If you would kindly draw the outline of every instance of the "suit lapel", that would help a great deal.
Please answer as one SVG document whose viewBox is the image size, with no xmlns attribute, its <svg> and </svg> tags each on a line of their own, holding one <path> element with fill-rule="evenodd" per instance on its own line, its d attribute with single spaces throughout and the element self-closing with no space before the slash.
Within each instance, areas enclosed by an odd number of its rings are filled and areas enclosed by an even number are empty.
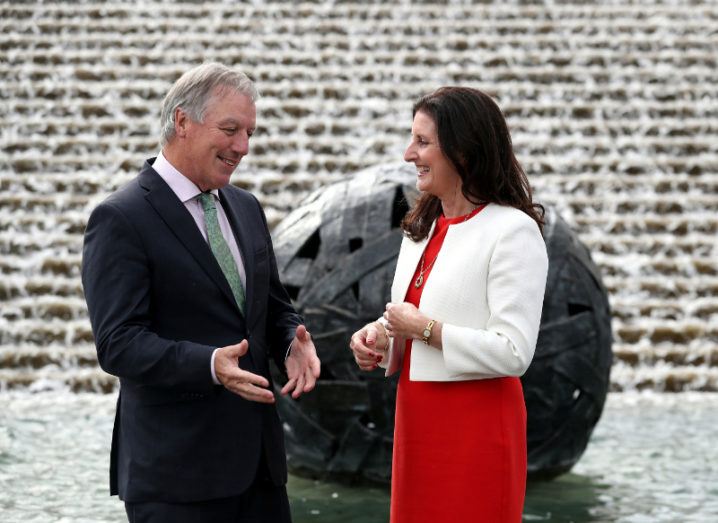
<svg viewBox="0 0 718 523">
<path fill-rule="evenodd" d="M 230 287 L 207 243 L 202 236 L 194 220 L 183 204 L 150 165 L 146 164 L 139 176 L 139 184 L 148 191 L 145 197 L 173 233 L 226 296 L 239 312 L 238 308 Z"/>
</svg>

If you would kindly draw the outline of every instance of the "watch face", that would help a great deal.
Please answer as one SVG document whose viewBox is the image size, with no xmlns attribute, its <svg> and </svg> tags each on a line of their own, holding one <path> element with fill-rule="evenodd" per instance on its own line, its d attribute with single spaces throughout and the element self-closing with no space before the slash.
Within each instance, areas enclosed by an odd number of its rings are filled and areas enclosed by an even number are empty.
<svg viewBox="0 0 718 523">
<path fill-rule="evenodd" d="M 428 338 L 430 336 L 431 332 L 429 329 L 425 329 L 423 332 L 423 336 Z"/>
</svg>

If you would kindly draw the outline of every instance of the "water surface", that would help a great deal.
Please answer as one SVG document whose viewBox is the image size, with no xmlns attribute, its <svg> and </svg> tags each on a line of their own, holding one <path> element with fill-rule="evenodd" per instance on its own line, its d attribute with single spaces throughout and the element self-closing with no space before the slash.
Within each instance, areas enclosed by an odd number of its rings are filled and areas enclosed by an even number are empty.
<svg viewBox="0 0 718 523">
<path fill-rule="evenodd" d="M 718 413 L 718 394 L 696 393 L 666 394 L 613 393 L 609 395 L 605 412 L 584 455 L 572 472 L 553 481 L 529 485 L 524 521 L 653 523 L 658 522 L 718 522 L 718 447 L 716 440 Z M 109 452 L 115 397 L 111 395 L 73 394 L 67 392 L 23 393 L 0 393 L 0 520 L 4 523 L 24 522 L 115 523 L 126 521 L 121 502 L 108 496 L 107 484 Z M 346 486 L 291 477 L 289 488 L 295 523 L 371 523 L 387 521 L 389 495 L 386 489 Z"/>
</svg>

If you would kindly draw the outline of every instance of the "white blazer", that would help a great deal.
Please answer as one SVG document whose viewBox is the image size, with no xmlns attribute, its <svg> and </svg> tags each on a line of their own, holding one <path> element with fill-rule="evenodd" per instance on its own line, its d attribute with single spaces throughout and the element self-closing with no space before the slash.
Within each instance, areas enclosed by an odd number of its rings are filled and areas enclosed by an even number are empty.
<svg viewBox="0 0 718 523">
<path fill-rule="evenodd" d="M 466 222 L 451 225 L 422 293 L 419 310 L 428 317 L 442 322 L 442 351 L 434 348 L 417 339 L 413 339 L 409 378 L 414 381 L 457 381 L 521 375 L 526 371 L 534 354 L 539 328 L 548 268 L 548 261 L 545 243 L 534 220 L 523 212 L 511 207 L 490 204 Z M 401 246 L 391 292 L 392 302 L 403 302 L 419 261 L 435 227 L 434 223 L 427 239 L 415 242 L 405 237 Z M 390 340 L 387 357 L 381 361 L 387 376 L 400 369 L 406 340 L 398 338 Z"/>
</svg>

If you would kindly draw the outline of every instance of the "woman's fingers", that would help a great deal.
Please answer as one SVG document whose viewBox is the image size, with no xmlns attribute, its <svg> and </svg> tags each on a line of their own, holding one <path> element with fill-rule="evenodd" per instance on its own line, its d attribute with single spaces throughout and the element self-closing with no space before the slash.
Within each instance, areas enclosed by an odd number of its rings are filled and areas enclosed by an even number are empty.
<svg viewBox="0 0 718 523">
<path fill-rule="evenodd" d="M 368 371 L 374 370 L 377 367 L 379 362 L 383 359 L 383 355 L 377 351 L 377 343 L 379 336 L 379 331 L 375 324 L 369 324 L 352 335 L 349 346 L 353 353 L 355 361 L 361 370 Z"/>
</svg>

